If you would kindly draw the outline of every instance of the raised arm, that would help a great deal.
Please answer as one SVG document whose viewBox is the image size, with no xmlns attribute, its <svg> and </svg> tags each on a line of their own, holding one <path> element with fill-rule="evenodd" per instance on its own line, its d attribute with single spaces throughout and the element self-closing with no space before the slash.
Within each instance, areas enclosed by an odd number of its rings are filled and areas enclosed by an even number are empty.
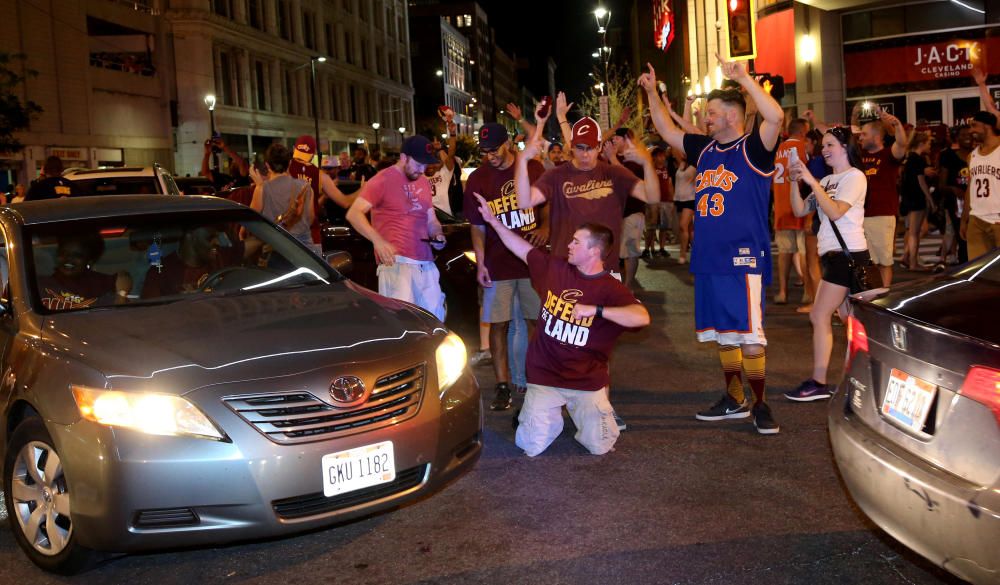
<svg viewBox="0 0 1000 585">
<path fill-rule="evenodd" d="M 321 191 L 320 204 L 325 199 L 330 199 L 339 206 L 345 209 L 350 208 L 357 196 L 357 192 L 351 195 L 347 195 L 340 191 L 335 182 L 327 173 L 320 173 L 320 183 Z"/>
<path fill-rule="evenodd" d="M 893 130 L 895 140 L 891 148 L 892 155 L 898 160 L 902 160 L 906 152 L 907 137 L 905 128 L 899 119 L 883 110 L 879 109 L 879 115 L 880 119 L 884 125 Z"/>
<path fill-rule="evenodd" d="M 987 85 L 987 77 L 984 71 L 978 66 L 974 66 L 972 70 L 972 74 L 978 88 L 983 108 L 987 111 L 999 117 L 1000 117 L 1000 109 L 997 108 L 995 102 L 989 92 Z"/>
<path fill-rule="evenodd" d="M 452 120 L 446 123 L 448 138 L 445 149 L 439 153 L 439 157 L 442 161 L 442 164 L 450 171 L 454 170 L 455 164 L 455 154 L 457 150 L 457 126 Z"/>
<path fill-rule="evenodd" d="M 536 110 L 536 127 L 534 132 L 527 140 L 524 150 L 517 154 L 515 165 L 515 187 L 517 195 L 517 209 L 526 209 L 540 205 L 545 202 L 545 195 L 536 187 L 532 186 L 527 166 L 529 161 L 541 152 L 542 133 L 547 117 L 541 118 Z"/>
<path fill-rule="evenodd" d="M 563 142 L 563 149 L 564 153 L 568 153 L 570 158 L 573 156 L 571 140 L 572 136 L 572 127 L 569 123 L 567 117 L 568 113 L 574 104 L 571 102 L 567 103 L 566 97 L 564 92 L 561 91 L 557 93 L 555 110 Z"/>
<path fill-rule="evenodd" d="M 659 183 L 659 178 L 655 171 L 651 156 L 645 146 L 640 142 L 634 142 L 626 137 L 626 144 L 623 155 L 626 160 L 642 165 L 643 171 L 643 180 L 636 184 L 630 195 L 649 204 L 660 202 L 661 198 Z"/>
<path fill-rule="evenodd" d="M 638 303 L 634 303 L 626 305 L 613 307 L 608 306 L 602 307 L 602 314 L 601 318 L 606 319 L 627 328 L 635 328 L 647 326 L 651 321 L 648 311 L 644 306 Z M 572 313 L 572 319 L 595 317 L 597 312 L 597 305 L 576 304 Z"/>
<path fill-rule="evenodd" d="M 652 121 L 658 133 L 672 147 L 683 152 L 684 132 L 674 123 L 659 97 L 657 93 L 657 85 L 654 67 L 647 63 L 648 71 L 639 76 L 638 84 L 646 91 Z"/>
<path fill-rule="evenodd" d="M 757 111 L 762 117 L 759 132 L 762 144 L 769 151 L 773 150 L 778 142 L 783 125 L 784 117 L 784 112 L 779 103 L 754 80 L 748 73 L 742 62 L 727 62 L 717 53 L 716 55 L 724 76 L 738 83 L 746 90 L 749 97 L 755 104 Z"/>
<path fill-rule="evenodd" d="M 668 110 L 671 117 L 683 132 L 693 134 L 703 134 L 702 130 L 697 126 L 693 120 L 692 113 L 692 103 L 696 97 L 690 96 L 686 99 L 683 111 L 683 115 L 678 115 L 673 108 L 666 94 L 663 94 L 662 98 L 665 106 Z"/>
<path fill-rule="evenodd" d="M 479 210 L 484 222 L 493 228 L 499 237 L 504 246 L 520 259 L 526 262 L 527 255 L 533 248 L 532 244 L 510 230 L 500 222 L 492 212 L 483 197 L 478 193 L 474 192 L 473 194 L 479 205 Z"/>
</svg>

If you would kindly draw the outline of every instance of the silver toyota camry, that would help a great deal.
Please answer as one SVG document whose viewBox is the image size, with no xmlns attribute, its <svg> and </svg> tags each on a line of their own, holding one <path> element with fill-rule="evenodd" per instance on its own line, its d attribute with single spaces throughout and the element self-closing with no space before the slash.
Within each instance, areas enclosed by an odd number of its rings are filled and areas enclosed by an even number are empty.
<svg viewBox="0 0 1000 585">
<path fill-rule="evenodd" d="M 245 207 L 213 198 L 119 196 L 22 203 L 0 210 L 3 292 L 0 302 L 0 349 L 4 492 L 9 521 L 19 545 L 34 563 L 49 571 L 71 574 L 87 567 L 103 553 L 205 545 L 298 532 L 343 521 L 399 505 L 437 489 L 473 466 L 481 453 L 482 423 L 478 387 L 467 367 L 463 342 L 426 312 L 355 285 L 284 232 Z"/>
</svg>

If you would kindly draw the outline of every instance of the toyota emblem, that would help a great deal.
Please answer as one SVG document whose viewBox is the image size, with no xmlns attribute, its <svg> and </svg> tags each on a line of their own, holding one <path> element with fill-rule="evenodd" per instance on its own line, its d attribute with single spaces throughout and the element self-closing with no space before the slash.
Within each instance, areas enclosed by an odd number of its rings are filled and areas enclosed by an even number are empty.
<svg viewBox="0 0 1000 585">
<path fill-rule="evenodd" d="M 353 403 L 359 401 L 365 395 L 365 388 L 362 380 L 354 376 L 345 376 L 335 379 L 331 384 L 329 390 L 331 398 L 336 402 L 343 403 Z"/>
</svg>

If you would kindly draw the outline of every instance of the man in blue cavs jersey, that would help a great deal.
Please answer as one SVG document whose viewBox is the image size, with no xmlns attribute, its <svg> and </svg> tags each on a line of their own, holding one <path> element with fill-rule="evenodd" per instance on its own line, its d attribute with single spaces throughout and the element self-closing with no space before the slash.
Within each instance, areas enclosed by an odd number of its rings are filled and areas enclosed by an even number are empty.
<svg viewBox="0 0 1000 585">
<path fill-rule="evenodd" d="M 697 420 L 714 421 L 752 416 L 759 434 L 777 434 L 779 429 L 765 400 L 765 346 L 763 288 L 770 282 L 771 264 L 769 225 L 769 195 L 776 151 L 784 116 L 782 108 L 747 72 L 742 64 L 726 62 L 719 58 L 723 74 L 740 85 L 757 107 L 762 120 L 758 127 L 745 130 L 746 101 L 739 90 L 715 90 L 708 95 L 705 117 L 707 136 L 685 133 L 675 125 L 658 96 L 655 73 L 652 67 L 640 77 L 639 83 L 646 91 L 653 121 L 658 132 L 673 148 L 682 149 L 696 166 L 695 193 L 695 234 L 690 270 L 695 276 L 695 323 L 699 342 L 714 341 L 718 343 L 727 391 L 719 401 L 696 415 Z M 744 369 L 754 397 L 752 406 L 745 395 L 742 377 Z"/>
</svg>

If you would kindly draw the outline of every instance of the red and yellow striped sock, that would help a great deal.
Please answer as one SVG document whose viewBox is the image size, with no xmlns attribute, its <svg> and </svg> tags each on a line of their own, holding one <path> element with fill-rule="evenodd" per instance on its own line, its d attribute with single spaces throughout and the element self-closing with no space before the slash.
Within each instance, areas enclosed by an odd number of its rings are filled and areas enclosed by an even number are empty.
<svg viewBox="0 0 1000 585">
<path fill-rule="evenodd" d="M 755 403 L 765 401 L 765 371 L 766 353 L 762 352 L 758 355 L 748 355 L 743 358 L 743 364 L 747 377 L 750 386 L 755 398 Z"/>
<path fill-rule="evenodd" d="M 720 346 L 719 350 L 719 354 L 725 378 L 727 392 L 737 403 L 741 404 L 745 401 L 745 396 L 742 377 L 743 360 L 742 349 L 738 346 Z"/>
</svg>

